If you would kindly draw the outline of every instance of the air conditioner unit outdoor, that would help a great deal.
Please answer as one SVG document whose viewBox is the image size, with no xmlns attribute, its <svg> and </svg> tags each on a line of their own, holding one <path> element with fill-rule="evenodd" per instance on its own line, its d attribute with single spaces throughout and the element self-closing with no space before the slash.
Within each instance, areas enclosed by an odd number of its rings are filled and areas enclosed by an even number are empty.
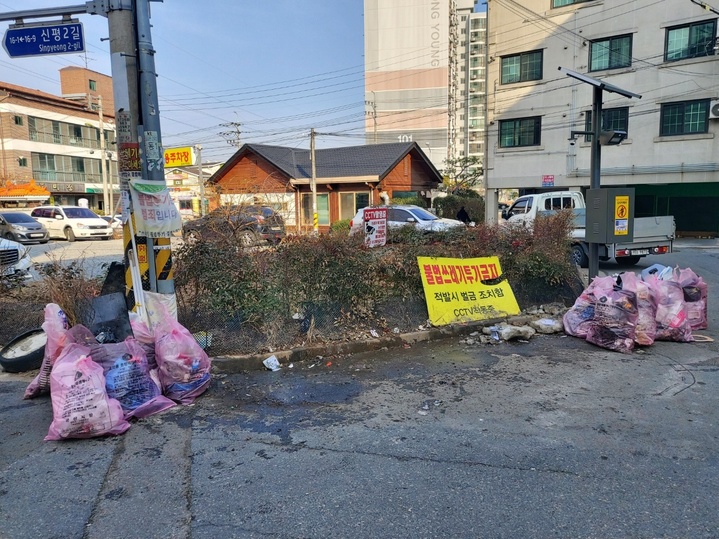
<svg viewBox="0 0 719 539">
<path fill-rule="evenodd" d="M 719 101 L 711 101 L 710 103 L 709 116 L 710 119 L 719 119 Z"/>
</svg>

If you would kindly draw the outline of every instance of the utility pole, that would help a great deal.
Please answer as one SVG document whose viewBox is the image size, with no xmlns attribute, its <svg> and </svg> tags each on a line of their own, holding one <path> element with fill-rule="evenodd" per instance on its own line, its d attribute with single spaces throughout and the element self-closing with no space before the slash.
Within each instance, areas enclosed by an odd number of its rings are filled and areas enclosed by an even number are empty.
<svg viewBox="0 0 719 539">
<path fill-rule="evenodd" d="M 98 112 L 99 120 L 100 142 L 100 161 L 103 192 L 103 208 L 106 215 L 112 215 L 113 213 L 112 203 L 108 191 L 108 180 L 106 166 L 106 148 L 104 132 L 102 95 L 98 95 Z M 90 104 L 92 103 L 90 94 L 88 94 L 88 99 Z"/>
<path fill-rule="evenodd" d="M 202 156 L 202 145 L 197 144 L 195 147 L 197 157 L 198 175 L 199 190 L 200 202 L 200 216 L 202 217 L 206 215 L 205 206 L 205 190 L 203 169 Z"/>
<path fill-rule="evenodd" d="M 127 215 L 130 205 L 130 180 L 142 177 L 138 128 L 140 114 L 139 105 L 137 51 L 135 35 L 134 6 L 132 0 L 126 1 L 107 13 L 109 31 L 114 102 L 116 110 L 116 132 L 118 159 L 118 178 L 123 208 L 122 214 L 129 218 L 123 227 L 124 264 L 125 268 L 126 302 L 131 310 L 137 305 L 144 309 L 144 290 L 150 288 L 148 270 L 147 238 L 135 236 L 134 214 Z M 125 80 L 126 84 L 118 83 Z"/>
<path fill-rule="evenodd" d="M 365 101 L 365 105 L 371 105 L 372 109 L 371 113 L 367 112 L 369 114 L 371 114 L 373 121 L 373 144 L 377 145 L 377 115 L 376 100 L 375 91 L 371 91 L 373 97 L 371 101 Z"/>
<path fill-rule="evenodd" d="M 143 289 L 174 296 L 174 285 L 169 234 L 155 239 L 135 234 L 134 214 L 130 198 L 130 180 L 143 180 L 157 183 L 158 192 L 165 188 L 164 172 L 154 58 L 150 33 L 149 2 L 162 0 L 95 0 L 79 5 L 13 12 L 0 15 L 0 21 L 59 16 L 66 17 L 80 13 L 106 16 L 108 20 L 118 149 L 118 169 L 124 216 L 130 209 L 130 218 L 124 226 L 126 282 L 132 290 L 127 296 L 127 306 L 134 309 Z M 131 265 L 130 253 L 135 263 Z"/>
<path fill-rule="evenodd" d="M 315 131 L 312 127 L 310 138 L 311 176 L 312 203 L 313 219 L 313 231 L 316 236 L 318 233 L 318 223 L 317 200 L 316 175 L 316 166 L 315 143 Z"/>
<path fill-rule="evenodd" d="M 227 139 L 227 143 L 236 147 L 240 148 L 241 132 L 241 122 L 228 122 L 220 124 L 222 127 L 226 127 L 234 129 L 234 130 L 220 132 L 219 135 Z"/>
</svg>

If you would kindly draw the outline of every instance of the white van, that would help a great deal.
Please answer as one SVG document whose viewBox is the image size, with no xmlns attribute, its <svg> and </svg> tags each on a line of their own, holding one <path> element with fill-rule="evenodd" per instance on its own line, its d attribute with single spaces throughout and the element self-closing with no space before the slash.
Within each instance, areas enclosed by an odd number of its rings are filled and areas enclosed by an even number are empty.
<svg viewBox="0 0 719 539">
<path fill-rule="evenodd" d="M 89 239 L 100 238 L 108 241 L 113 235 L 113 230 L 107 222 L 89 209 L 78 206 L 40 206 L 32 210 L 31 216 L 46 227 L 51 238 L 63 238 L 71 242 L 77 239 Z"/>
</svg>

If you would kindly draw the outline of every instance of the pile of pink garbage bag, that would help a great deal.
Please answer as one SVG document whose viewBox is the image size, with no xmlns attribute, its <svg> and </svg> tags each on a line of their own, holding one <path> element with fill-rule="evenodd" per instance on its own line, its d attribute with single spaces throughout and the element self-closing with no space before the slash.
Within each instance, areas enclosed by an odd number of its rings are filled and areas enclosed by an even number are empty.
<svg viewBox="0 0 719 539">
<path fill-rule="evenodd" d="M 147 324 L 138 318 L 130 318 L 133 335 L 118 343 L 100 343 L 88 328 L 80 324 L 70 327 L 63 311 L 57 304 L 46 305 L 43 327 L 47 337 L 43 361 L 39 373 L 26 389 L 24 398 L 29 399 L 50 392 L 54 417 L 45 440 L 56 440 L 121 434 L 131 427 L 128 419 L 145 417 L 165 410 L 177 404 L 189 404 L 209 387 L 211 362 L 190 332 L 168 314 L 150 330 Z"/>
<path fill-rule="evenodd" d="M 625 353 L 631 352 L 636 345 L 648 346 L 657 341 L 689 342 L 694 340 L 692 331 L 707 328 L 707 286 L 704 280 L 690 269 L 670 268 L 656 265 L 638 275 L 627 271 L 616 276 L 595 277 L 563 317 L 565 333 L 582 338 L 601 347 Z"/>
</svg>

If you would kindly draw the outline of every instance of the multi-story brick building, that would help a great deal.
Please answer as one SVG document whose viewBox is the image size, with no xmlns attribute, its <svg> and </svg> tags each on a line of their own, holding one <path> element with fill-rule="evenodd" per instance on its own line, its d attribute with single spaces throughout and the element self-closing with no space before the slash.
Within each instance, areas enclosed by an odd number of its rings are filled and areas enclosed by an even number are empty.
<svg viewBox="0 0 719 539">
<path fill-rule="evenodd" d="M 680 6 L 673 0 L 638 0 L 631 2 L 616 0 L 493 0 L 488 3 L 489 50 L 488 79 L 488 136 L 489 146 L 487 168 L 488 209 L 494 207 L 498 190 L 517 189 L 526 192 L 564 189 L 581 190 L 591 186 L 591 138 L 581 134 L 570 141 L 572 131 L 588 131 L 591 127 L 594 86 L 570 77 L 560 67 L 641 96 L 632 99 L 615 92 L 603 91 L 602 128 L 625 131 L 629 137 L 618 146 L 601 147 L 601 186 L 606 187 L 634 187 L 636 195 L 635 216 L 674 215 L 678 231 L 719 233 L 719 86 L 717 48 L 718 15 L 689 2 Z M 488 211 L 487 219 L 496 219 L 496 212 Z"/>
<path fill-rule="evenodd" d="M 70 99 L 0 81 L 0 179 L 24 182 L 32 179 L 50 191 L 54 202 L 60 204 L 76 204 L 86 198 L 90 207 L 105 213 L 101 163 L 105 163 L 107 186 L 114 192 L 114 201 L 119 195 L 116 160 L 114 118 L 110 77 L 85 70 L 86 81 L 96 81 L 94 95 L 103 94 L 103 127 L 105 155 L 101 157 L 100 118 L 95 99 L 89 105 L 76 83 L 64 84 L 67 78 L 80 80 L 82 76 L 73 68 L 67 72 L 71 77 L 61 75 L 63 82 L 63 91 L 73 94 Z M 94 92 L 89 89 L 85 96 Z"/>
</svg>

